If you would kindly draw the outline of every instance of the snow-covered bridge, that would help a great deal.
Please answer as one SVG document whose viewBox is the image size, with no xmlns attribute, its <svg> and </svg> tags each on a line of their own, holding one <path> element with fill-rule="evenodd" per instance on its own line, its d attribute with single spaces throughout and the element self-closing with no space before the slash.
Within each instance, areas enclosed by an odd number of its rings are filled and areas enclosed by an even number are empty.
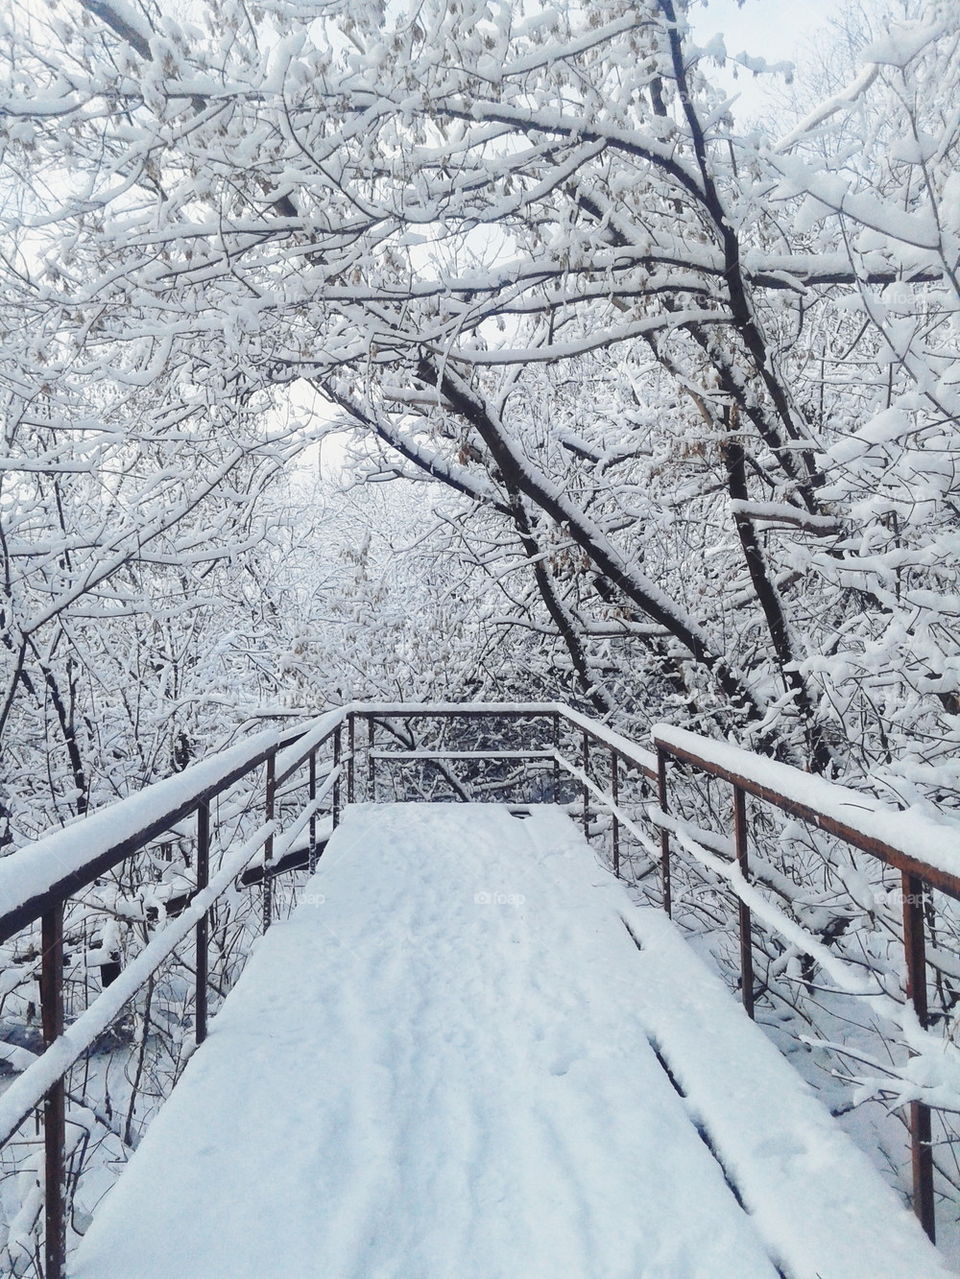
<svg viewBox="0 0 960 1279">
<path fill-rule="evenodd" d="M 198 887 L 137 958 L 0 1098 L 0 1128 L 10 1134 L 45 1094 L 48 1186 L 48 1273 L 54 1276 L 63 1239 L 63 1076 L 177 942 L 197 929 L 198 1049 L 69 1261 L 73 1279 L 241 1279 L 245 1276 L 446 1278 L 658 1276 L 929 1279 L 949 1272 L 917 1220 L 749 1016 L 753 980 L 740 1006 L 661 910 L 639 905 L 558 803 L 353 803 L 364 753 L 368 778 L 389 753 L 409 763 L 496 760 L 521 770 L 562 768 L 583 794 L 583 825 L 594 823 L 604 794 L 617 827 L 636 828 L 618 793 L 626 770 L 661 781 L 659 825 L 689 843 L 690 831 L 665 811 L 664 760 L 698 747 L 719 776 L 736 777 L 734 861 L 702 848 L 739 882 L 748 937 L 751 899 L 740 814 L 746 792 L 797 810 L 820 799 L 822 825 L 840 827 L 849 818 L 850 794 L 763 761 L 746 777 L 745 753 L 662 730 L 658 758 L 560 706 L 485 709 L 523 723 L 538 715 L 552 729 L 553 746 L 384 751 L 373 742 L 376 717 L 478 714 L 477 708 L 349 708 L 273 741 L 258 740 L 114 808 L 84 843 L 67 830 L 0 865 L 0 907 L 7 931 L 37 908 L 44 912 L 44 954 L 63 970 L 50 905 L 176 822 L 197 811 Z M 264 899 L 270 926 L 206 1033 L 206 951 L 209 908 L 267 843 L 253 878 L 267 890 L 278 868 L 307 864 L 314 870 L 289 918 L 275 919 L 269 891 Z M 210 872 L 210 798 L 266 762 L 266 822 Z M 308 802 L 281 834 L 284 783 L 308 765 Z M 949 859 L 928 829 L 929 878 L 946 885 Z M 578 762 L 559 749 L 560 724 L 576 732 Z M 877 855 L 898 856 L 893 818 L 888 847 L 866 828 Z M 600 789 L 600 751 L 607 753 L 613 795 Z M 317 767 L 317 750 L 332 746 L 331 768 Z M 362 748 L 355 730 L 364 715 L 371 728 Z M 317 822 L 331 800 L 332 835 Z M 57 983 L 46 968 L 48 1007 Z"/>
<path fill-rule="evenodd" d="M 80 1248 L 75 1279 L 255 1279 L 267 1276 L 422 1277 L 693 1276 L 759 1279 L 776 1275 L 932 1279 L 942 1267 L 915 1220 L 661 913 L 637 908 L 562 812 L 551 806 L 512 812 L 500 805 L 400 804 L 349 808 L 293 916 L 269 931 Z"/>
</svg>

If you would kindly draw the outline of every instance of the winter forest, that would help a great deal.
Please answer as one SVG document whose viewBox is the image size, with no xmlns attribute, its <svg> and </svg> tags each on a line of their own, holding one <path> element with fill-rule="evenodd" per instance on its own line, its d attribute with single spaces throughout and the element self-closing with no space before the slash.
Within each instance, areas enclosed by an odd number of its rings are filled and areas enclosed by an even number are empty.
<svg viewBox="0 0 960 1279">
<path fill-rule="evenodd" d="M 10 0 L 0 15 L 0 851 L 6 854 L 257 732 L 357 700 L 565 702 L 640 743 L 661 720 L 822 775 L 921 818 L 960 823 L 960 16 L 954 0 L 858 0 L 839 10 L 797 68 L 724 44 L 708 5 L 681 0 Z M 960 1062 L 878 1044 L 872 1012 L 843 1005 L 817 965 L 772 935 L 753 941 L 766 999 L 757 1017 L 896 1187 L 909 1187 L 903 1101 L 934 1092 L 938 1208 L 945 1255 L 960 1258 Z M 900 908 L 886 878 L 814 830 L 757 813 L 771 899 L 802 929 L 902 1004 Z M 175 973 L 134 1009 L 74 1083 L 72 1144 L 77 1236 L 188 1053 Z M 75 907 L 86 944 L 125 961 L 149 940 L 186 838 L 149 853 L 158 891 L 119 873 Z M 0 1273 L 40 1274 L 36 1149 L 8 1147 L 0 1165 Z M 37 1053 L 36 952 L 18 938 L 0 949 L 0 1052 L 10 1079 Z M 951 1045 L 960 1025 L 960 912 L 938 899 L 931 949 L 932 1036 Z M 683 920 L 725 971 L 734 969 L 736 903 L 692 892 Z M 234 963 L 246 928 L 241 896 L 220 922 L 224 972 Z M 690 820 L 717 827 L 709 787 L 692 788 Z M 67 991 L 80 1008 L 100 978 L 89 962 Z M 641 887 L 649 857 L 638 835 L 630 864 Z"/>
</svg>

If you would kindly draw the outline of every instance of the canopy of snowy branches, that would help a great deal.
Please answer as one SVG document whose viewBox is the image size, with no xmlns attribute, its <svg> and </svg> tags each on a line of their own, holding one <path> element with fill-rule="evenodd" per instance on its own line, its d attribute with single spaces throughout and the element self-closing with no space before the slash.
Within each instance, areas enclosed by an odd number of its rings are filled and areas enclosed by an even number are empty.
<svg viewBox="0 0 960 1279">
<path fill-rule="evenodd" d="M 275 0 L 155 5 L 152 0 L 12 0 L 0 18 L 2 521 L 2 800 L 8 842 L 163 773 L 232 736 L 253 714 L 369 696 L 564 696 L 636 732 L 663 718 L 870 785 L 893 802 L 951 807 L 960 793 L 958 306 L 960 299 L 960 16 L 951 0 L 856 11 L 830 58 L 791 88 L 784 68 L 695 41 L 686 0 L 593 0 L 547 7 L 533 0 Z M 778 82 L 782 105 L 754 123 L 727 96 L 731 68 Z M 347 457 L 338 483 L 315 484 L 317 441 L 333 432 Z"/>
</svg>

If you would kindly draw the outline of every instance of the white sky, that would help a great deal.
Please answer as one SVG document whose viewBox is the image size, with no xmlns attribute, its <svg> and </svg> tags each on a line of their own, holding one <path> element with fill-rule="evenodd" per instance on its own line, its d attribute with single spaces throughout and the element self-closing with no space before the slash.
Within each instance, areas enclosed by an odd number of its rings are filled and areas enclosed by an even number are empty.
<svg viewBox="0 0 960 1279">
<path fill-rule="evenodd" d="M 696 29 L 701 37 L 720 31 L 725 34 L 728 52 L 737 53 L 744 49 L 751 54 L 773 60 L 791 59 L 802 41 L 824 27 L 840 8 L 839 0 L 746 0 L 741 8 L 734 0 L 710 0 L 692 14 Z"/>
<path fill-rule="evenodd" d="M 728 55 L 736 55 L 744 51 L 752 56 L 775 62 L 803 60 L 818 43 L 832 42 L 834 36 L 828 25 L 842 7 L 842 0 L 746 0 L 742 7 L 734 0 L 709 0 L 697 8 L 690 15 L 697 43 L 704 45 L 717 33 L 723 34 Z M 710 66 L 707 72 L 709 76 L 725 83 L 730 92 L 740 94 L 740 101 L 734 110 L 739 120 L 762 107 L 765 94 L 765 84 L 774 77 L 756 77 L 742 71 L 736 79 L 720 76 L 716 67 Z"/>
</svg>

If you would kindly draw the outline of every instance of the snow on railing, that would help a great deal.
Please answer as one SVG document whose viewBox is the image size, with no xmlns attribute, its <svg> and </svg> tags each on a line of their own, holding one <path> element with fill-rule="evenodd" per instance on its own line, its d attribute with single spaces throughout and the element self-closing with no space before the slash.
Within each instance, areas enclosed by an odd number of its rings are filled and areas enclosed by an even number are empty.
<svg viewBox="0 0 960 1279">
<path fill-rule="evenodd" d="M 957 828 L 933 821 L 924 812 L 895 810 L 864 794 L 729 743 L 716 741 L 666 724 L 656 724 L 652 731 L 655 744 L 673 757 L 693 763 L 792 814 L 901 869 L 912 868 L 930 884 L 955 897 L 960 896 L 960 833 Z M 919 848 L 923 849 L 922 859 L 916 855 Z"/>
</svg>

